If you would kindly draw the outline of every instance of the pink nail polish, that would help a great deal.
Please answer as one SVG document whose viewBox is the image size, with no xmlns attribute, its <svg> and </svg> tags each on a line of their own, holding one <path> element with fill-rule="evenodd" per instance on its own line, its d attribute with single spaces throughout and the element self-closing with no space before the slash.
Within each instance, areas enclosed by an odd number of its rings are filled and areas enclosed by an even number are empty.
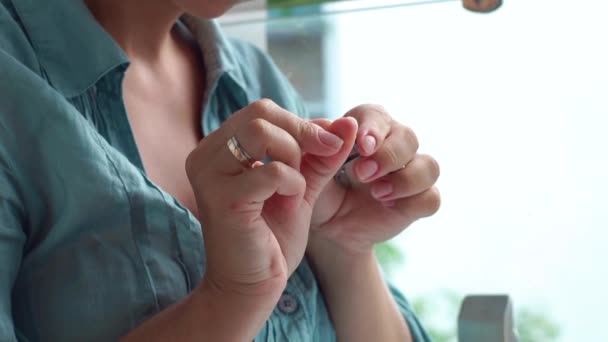
<svg viewBox="0 0 608 342">
<path fill-rule="evenodd" d="M 369 155 L 373 153 L 376 146 L 376 138 L 370 135 L 366 135 L 362 140 L 361 143 L 361 147 L 366 154 Z"/>
<path fill-rule="evenodd" d="M 370 178 L 374 175 L 375 175 L 379 168 L 378 163 L 374 160 L 370 159 L 360 162 L 357 166 L 357 174 L 360 180 L 364 181 Z"/>
<path fill-rule="evenodd" d="M 373 185 L 371 189 L 372 196 L 377 199 L 380 199 L 389 195 L 393 192 L 393 185 L 389 182 L 382 181 Z"/>
</svg>

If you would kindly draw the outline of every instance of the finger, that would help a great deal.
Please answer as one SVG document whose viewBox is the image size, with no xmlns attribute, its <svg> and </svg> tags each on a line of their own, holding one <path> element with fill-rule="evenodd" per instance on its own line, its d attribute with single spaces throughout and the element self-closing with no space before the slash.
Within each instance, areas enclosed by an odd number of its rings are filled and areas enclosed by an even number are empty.
<svg viewBox="0 0 608 342">
<path fill-rule="evenodd" d="M 361 158 L 355 162 L 354 169 L 357 179 L 362 182 L 368 183 L 402 168 L 414 157 L 418 148 L 418 141 L 416 136 L 412 130 L 408 127 L 395 123 L 390 134 L 385 140 L 381 147 L 371 157 Z"/>
<path fill-rule="evenodd" d="M 293 136 L 300 146 L 303 152 L 309 152 L 314 154 L 327 156 L 335 154 L 342 147 L 343 142 L 339 137 L 326 131 L 319 126 L 301 118 L 280 107 L 270 100 L 264 99 L 253 103 L 239 111 L 229 118 L 225 123 L 224 140 L 229 139 L 237 130 L 248 122 L 255 119 L 263 119 L 281 128 Z"/>
<path fill-rule="evenodd" d="M 282 162 L 299 171 L 302 152 L 296 139 L 287 132 L 279 127 L 263 119 L 255 119 L 248 122 L 237 131 L 234 136 L 240 145 L 239 148 L 247 154 L 254 160 L 259 161 L 267 157 L 273 160 Z M 241 173 L 246 170 L 241 163 L 230 150 L 227 145 L 223 145 L 216 153 L 212 162 L 216 169 L 223 173 L 232 175 Z"/>
<path fill-rule="evenodd" d="M 291 198 L 290 203 L 297 207 L 297 205 L 302 198 L 306 188 L 306 183 L 304 177 L 295 169 L 281 162 L 274 161 L 249 170 L 236 177 L 232 177 L 229 183 L 223 185 L 224 188 L 222 192 L 229 194 L 228 204 L 230 208 L 243 212 L 249 212 L 252 207 L 263 203 L 274 195 L 279 195 L 287 198 Z"/>
<path fill-rule="evenodd" d="M 406 221 L 412 222 L 420 218 L 431 216 L 439 210 L 441 203 L 440 193 L 436 187 L 433 187 L 425 191 L 414 196 L 391 201 L 382 202 L 387 209 L 401 213 Z"/>
<path fill-rule="evenodd" d="M 423 192 L 431 188 L 436 182 L 440 173 L 439 165 L 435 159 L 428 155 L 416 155 L 412 161 L 407 164 L 405 168 L 385 176 L 373 182 L 370 187 L 370 192 L 373 197 L 381 201 L 386 201 L 413 196 Z"/>
<path fill-rule="evenodd" d="M 309 153 L 305 154 L 302 160 L 301 172 L 305 179 L 307 188 L 305 198 L 312 206 L 320 193 L 342 165 L 352 150 L 356 136 L 357 128 L 357 122 L 352 118 L 345 118 L 341 118 L 333 122 L 328 128 L 329 131 L 339 136 L 344 142 L 344 144 L 339 152 L 332 156 L 319 156 Z"/>
<path fill-rule="evenodd" d="M 347 112 L 346 116 L 350 116 L 356 119 L 359 125 L 356 142 L 358 149 L 362 156 L 369 156 L 375 153 L 379 147 L 383 145 L 385 139 L 390 132 L 392 119 L 385 110 L 384 108 L 378 105 L 367 104 L 358 106 Z"/>
<path fill-rule="evenodd" d="M 239 209 L 242 218 L 247 221 L 263 219 L 274 234 L 281 247 L 283 254 L 290 260 L 301 260 L 304 251 L 309 230 L 312 207 L 303 206 L 302 200 L 306 190 L 306 182 L 301 173 L 285 164 L 278 162 L 271 162 L 241 174 L 231 185 L 230 189 L 237 195 L 236 201 L 231 204 L 233 209 Z M 288 270 L 291 275 L 297 264 L 288 264 Z M 302 219 L 309 220 L 302 223 Z"/>
<path fill-rule="evenodd" d="M 310 119 L 309 122 L 310 122 L 317 125 L 326 130 L 328 130 L 331 125 L 333 122 L 332 120 L 324 118 L 317 118 L 315 119 Z"/>
</svg>

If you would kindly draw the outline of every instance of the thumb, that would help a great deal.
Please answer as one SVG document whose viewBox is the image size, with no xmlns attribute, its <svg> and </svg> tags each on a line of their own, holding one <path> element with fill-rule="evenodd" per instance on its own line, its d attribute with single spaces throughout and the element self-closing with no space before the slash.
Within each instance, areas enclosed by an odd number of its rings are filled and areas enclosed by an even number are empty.
<svg viewBox="0 0 608 342">
<path fill-rule="evenodd" d="M 314 203 L 327 184 L 334 176 L 339 169 L 346 160 L 354 146 L 358 129 L 357 121 L 351 117 L 344 117 L 336 120 L 331 124 L 326 120 L 321 121 L 317 120 L 312 122 L 321 126 L 328 131 L 340 137 L 344 142 L 341 148 L 336 154 L 329 156 L 320 156 L 309 153 L 304 154 L 301 165 L 301 174 L 304 176 L 307 186 L 304 199 L 314 206 Z"/>
</svg>

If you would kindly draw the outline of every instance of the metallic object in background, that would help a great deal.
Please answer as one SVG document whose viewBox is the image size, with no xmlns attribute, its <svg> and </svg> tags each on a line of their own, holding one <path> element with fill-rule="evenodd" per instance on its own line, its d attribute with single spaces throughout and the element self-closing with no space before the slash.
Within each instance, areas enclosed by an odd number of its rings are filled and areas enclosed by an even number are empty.
<svg viewBox="0 0 608 342">
<path fill-rule="evenodd" d="M 466 297 L 463 301 L 458 319 L 458 342 L 518 342 L 515 332 L 511 300 L 508 295 L 472 295 Z"/>
<path fill-rule="evenodd" d="M 336 183 L 343 187 L 347 189 L 351 188 L 353 185 L 353 181 L 354 177 L 351 165 L 354 160 L 360 157 L 360 152 L 359 154 L 356 144 L 346 160 L 336 174 L 335 173 L 334 179 Z"/>
<path fill-rule="evenodd" d="M 463 7 L 471 11 L 481 13 L 488 13 L 494 11 L 499 8 L 502 4 L 502 0 L 463 0 Z"/>
</svg>

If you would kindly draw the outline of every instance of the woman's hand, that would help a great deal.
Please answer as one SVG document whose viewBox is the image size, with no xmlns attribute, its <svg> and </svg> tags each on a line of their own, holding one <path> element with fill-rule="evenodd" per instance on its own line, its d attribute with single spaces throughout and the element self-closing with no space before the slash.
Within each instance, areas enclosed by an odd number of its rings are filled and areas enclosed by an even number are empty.
<svg viewBox="0 0 608 342">
<path fill-rule="evenodd" d="M 269 317 L 286 285 L 287 279 L 301 261 L 307 245 L 313 206 L 320 193 L 348 154 L 355 138 L 356 122 L 352 119 L 341 119 L 328 126 L 333 134 L 282 109 L 270 101 L 261 99 L 233 115 L 215 132 L 204 138 L 188 158 L 186 164 L 187 173 L 197 201 L 198 215 L 203 227 L 206 252 L 206 272 L 198 287 L 187 298 L 152 318 L 126 336 L 123 341 L 252 341 Z M 268 157 L 274 161 L 267 164 L 261 162 L 241 163 L 228 146 L 228 141 L 234 142 L 234 137 L 241 150 L 248 153 L 253 161 Z"/>
<path fill-rule="evenodd" d="M 412 335 L 402 313 L 385 283 L 373 251 L 374 244 L 392 238 L 417 219 L 434 213 L 439 207 L 439 194 L 433 186 L 439 174 L 437 163 L 429 156 L 417 154 L 418 144 L 416 137 L 411 130 L 395 121 L 380 106 L 364 105 L 351 110 L 346 116 L 356 119 L 359 126 L 356 135 L 356 144 L 361 156 L 347 167 L 352 187 L 346 189 L 333 181 L 326 184 L 314 207 L 307 256 L 316 275 L 335 327 L 338 341 L 412 341 Z M 329 129 L 331 122 L 319 120 L 315 123 Z M 353 145 L 346 142 L 344 147 L 352 149 Z"/>
<path fill-rule="evenodd" d="M 382 242 L 395 236 L 417 219 L 431 215 L 439 209 L 440 197 L 434 185 L 439 175 L 438 163 L 430 156 L 417 153 L 418 141 L 412 130 L 392 119 L 382 107 L 374 105 L 362 105 L 348 112 L 346 116 L 355 118 L 359 125 L 356 142 L 361 157 L 353 163 L 352 173 L 358 182 L 350 189 L 346 189 L 333 182 L 328 183 L 315 206 L 312 219 L 311 250 L 328 250 L 327 247 L 314 249 L 314 245 L 333 246 L 330 250 L 358 254 L 368 253 L 376 243 Z M 314 121 L 319 125 L 329 127 L 330 121 Z"/>
<path fill-rule="evenodd" d="M 333 169 L 318 173 L 306 163 L 302 165 L 302 153 L 308 155 L 309 159 L 322 164 L 327 162 L 336 169 L 348 150 L 344 145 L 343 136 L 351 136 L 351 146 L 356 128 L 352 120 L 344 119 L 333 124 L 332 128 L 335 135 L 282 109 L 268 100 L 260 100 L 236 113 L 223 124 L 221 128 L 203 139 L 187 160 L 187 173 L 194 190 L 204 234 L 208 267 L 202 283 L 222 293 L 232 293 L 244 296 L 270 297 L 275 299 L 274 305 L 285 286 L 287 279 L 301 261 L 307 244 L 312 210 L 314 203 L 325 183 L 330 181 Z M 256 162 L 252 168 L 243 166 L 228 149 L 227 142 L 233 135 L 254 160 L 262 160 L 267 157 L 274 161 L 267 164 Z"/>
</svg>

